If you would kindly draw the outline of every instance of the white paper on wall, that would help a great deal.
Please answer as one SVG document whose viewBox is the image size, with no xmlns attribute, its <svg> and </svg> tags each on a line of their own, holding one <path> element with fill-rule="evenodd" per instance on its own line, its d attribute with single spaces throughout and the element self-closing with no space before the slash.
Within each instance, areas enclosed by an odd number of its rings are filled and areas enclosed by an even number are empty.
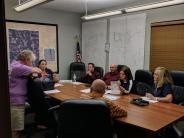
<svg viewBox="0 0 184 138">
<path fill-rule="evenodd" d="M 132 74 L 134 75 L 136 70 L 139 69 L 143 69 L 144 65 L 144 50 L 145 34 L 146 18 L 146 14 L 142 14 L 128 15 L 119 17 L 111 18 L 110 21 L 110 47 L 109 60 L 109 64 L 113 63 L 118 64 L 128 65 L 131 69 L 132 70 Z"/>
<path fill-rule="evenodd" d="M 106 59 L 105 54 L 105 45 L 106 41 L 107 27 L 107 20 L 103 19 L 105 20 L 101 20 L 86 22 L 82 24 L 82 56 L 83 62 L 87 64 L 87 63 L 91 62 L 95 63 L 96 66 L 100 66 L 104 68 L 105 68 L 105 63 Z"/>
</svg>

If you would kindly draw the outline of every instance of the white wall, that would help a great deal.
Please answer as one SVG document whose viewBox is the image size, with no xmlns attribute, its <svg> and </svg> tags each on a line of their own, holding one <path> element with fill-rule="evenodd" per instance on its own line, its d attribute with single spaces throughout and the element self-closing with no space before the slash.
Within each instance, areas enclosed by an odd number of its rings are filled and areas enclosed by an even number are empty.
<svg viewBox="0 0 184 138">
<path fill-rule="evenodd" d="M 155 9 L 152 10 L 139 12 L 131 13 L 129 14 L 145 13 L 147 14 L 146 21 L 146 27 L 145 44 L 145 49 L 144 65 L 144 69 L 149 69 L 150 61 L 150 45 L 151 23 L 167 21 L 177 20 L 184 19 L 184 3 L 183 5 L 179 5 L 168 7 L 163 8 Z M 117 9 L 126 7 L 133 6 L 133 3 L 132 5 L 122 5 L 122 7 L 120 6 L 107 9 L 103 9 L 96 12 L 104 12 L 105 11 Z M 136 4 L 136 3 L 134 4 L 135 6 Z M 96 13 L 95 12 L 91 12 L 94 13 Z M 117 18 L 119 16 L 118 14 Z M 112 17 L 107 17 L 110 18 Z"/>
<path fill-rule="evenodd" d="M 75 60 L 75 50 L 76 46 L 75 37 L 77 35 L 81 35 L 81 24 L 80 15 L 78 14 L 60 11 L 52 10 L 41 8 L 40 7 L 40 6 L 28 10 L 21 13 L 16 13 L 13 9 L 12 7 L 15 6 L 16 2 L 12 2 L 16 0 L 6 0 L 5 3 L 5 8 L 6 19 L 13 20 L 27 21 L 45 23 L 58 24 L 58 36 L 59 60 L 59 73 L 63 80 L 68 78 L 69 64 Z"/>
<path fill-rule="evenodd" d="M 64 12 L 45 9 L 40 9 L 40 7 L 36 7 L 33 9 L 26 11 L 22 13 L 18 13 L 14 12 L 12 8 L 15 4 L 14 0 L 7 0 L 5 1 L 6 11 L 6 18 L 9 19 L 15 20 L 30 21 L 36 22 L 51 23 L 58 24 L 59 48 L 59 68 L 60 74 L 62 78 L 66 79 L 68 75 L 68 69 L 70 62 L 74 61 L 75 45 L 74 35 L 81 34 L 81 26 L 80 15 L 78 14 Z M 145 46 L 145 50 L 144 67 L 145 69 L 149 69 L 150 57 L 150 37 L 151 23 L 158 22 L 175 20 L 184 19 L 184 3 L 183 5 L 179 5 L 170 7 L 163 8 L 146 11 L 147 15 L 146 25 Z M 108 9 L 104 10 L 107 11 Z M 112 8 L 115 9 L 117 8 Z"/>
</svg>

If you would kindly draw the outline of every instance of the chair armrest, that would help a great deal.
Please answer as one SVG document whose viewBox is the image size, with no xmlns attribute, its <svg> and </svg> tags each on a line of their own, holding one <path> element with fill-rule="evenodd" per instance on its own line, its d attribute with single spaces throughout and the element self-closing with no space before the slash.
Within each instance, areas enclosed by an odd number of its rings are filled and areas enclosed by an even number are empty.
<svg viewBox="0 0 184 138">
<path fill-rule="evenodd" d="M 181 102 L 178 104 L 184 106 L 184 101 L 182 102 Z"/>
<path fill-rule="evenodd" d="M 60 105 L 56 105 L 56 106 L 51 107 L 47 110 L 50 112 L 54 111 L 58 109 L 59 109 Z"/>
</svg>

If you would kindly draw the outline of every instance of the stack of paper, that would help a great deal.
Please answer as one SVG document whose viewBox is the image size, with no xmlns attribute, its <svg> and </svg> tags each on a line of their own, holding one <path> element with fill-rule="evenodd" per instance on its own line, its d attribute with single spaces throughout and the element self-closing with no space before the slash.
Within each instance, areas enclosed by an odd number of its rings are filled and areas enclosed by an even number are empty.
<svg viewBox="0 0 184 138">
<path fill-rule="evenodd" d="M 56 89 L 53 90 L 48 90 L 43 92 L 46 94 L 50 94 L 62 92 Z"/>
<path fill-rule="evenodd" d="M 72 83 L 72 80 L 60 80 L 59 83 Z"/>
<path fill-rule="evenodd" d="M 77 85 L 83 84 L 84 83 L 78 82 L 72 82 L 72 84 Z"/>
<path fill-rule="evenodd" d="M 116 100 L 120 98 L 120 96 L 108 95 L 104 95 L 103 97 L 108 99 L 111 100 Z"/>
<path fill-rule="evenodd" d="M 120 94 L 120 90 L 106 90 L 105 94 L 118 94 L 119 95 Z"/>
<path fill-rule="evenodd" d="M 90 93 L 90 88 L 86 89 L 80 90 L 81 92 L 86 93 Z"/>
<path fill-rule="evenodd" d="M 142 99 L 149 102 L 150 103 L 155 103 L 159 101 L 153 100 L 151 100 L 147 97 L 141 97 Z"/>
<path fill-rule="evenodd" d="M 64 86 L 64 85 L 59 83 L 55 83 L 54 87 Z"/>
</svg>

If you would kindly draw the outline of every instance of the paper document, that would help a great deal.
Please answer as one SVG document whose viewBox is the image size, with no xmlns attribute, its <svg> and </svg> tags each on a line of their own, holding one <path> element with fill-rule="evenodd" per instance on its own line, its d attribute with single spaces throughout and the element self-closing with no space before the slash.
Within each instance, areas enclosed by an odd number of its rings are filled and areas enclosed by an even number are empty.
<svg viewBox="0 0 184 138">
<path fill-rule="evenodd" d="M 106 90 L 105 94 L 118 94 L 119 95 L 120 94 L 120 90 Z"/>
<path fill-rule="evenodd" d="M 90 88 L 86 89 L 80 90 L 81 92 L 86 93 L 90 93 Z"/>
<path fill-rule="evenodd" d="M 64 86 L 64 85 L 59 83 L 55 83 L 54 87 Z"/>
<path fill-rule="evenodd" d="M 116 100 L 120 98 L 120 96 L 108 95 L 104 95 L 103 97 L 108 99 L 111 100 Z"/>
<path fill-rule="evenodd" d="M 150 103 L 155 103 L 159 101 L 153 100 L 151 100 L 147 97 L 141 97 L 142 99 L 149 102 Z"/>
<path fill-rule="evenodd" d="M 53 90 L 48 90 L 43 92 L 46 94 L 50 94 L 62 92 L 56 89 Z"/>
<path fill-rule="evenodd" d="M 78 82 L 72 82 L 72 84 L 77 85 L 83 84 L 84 83 Z"/>
<path fill-rule="evenodd" d="M 60 80 L 59 83 L 72 83 L 72 80 Z"/>
</svg>

